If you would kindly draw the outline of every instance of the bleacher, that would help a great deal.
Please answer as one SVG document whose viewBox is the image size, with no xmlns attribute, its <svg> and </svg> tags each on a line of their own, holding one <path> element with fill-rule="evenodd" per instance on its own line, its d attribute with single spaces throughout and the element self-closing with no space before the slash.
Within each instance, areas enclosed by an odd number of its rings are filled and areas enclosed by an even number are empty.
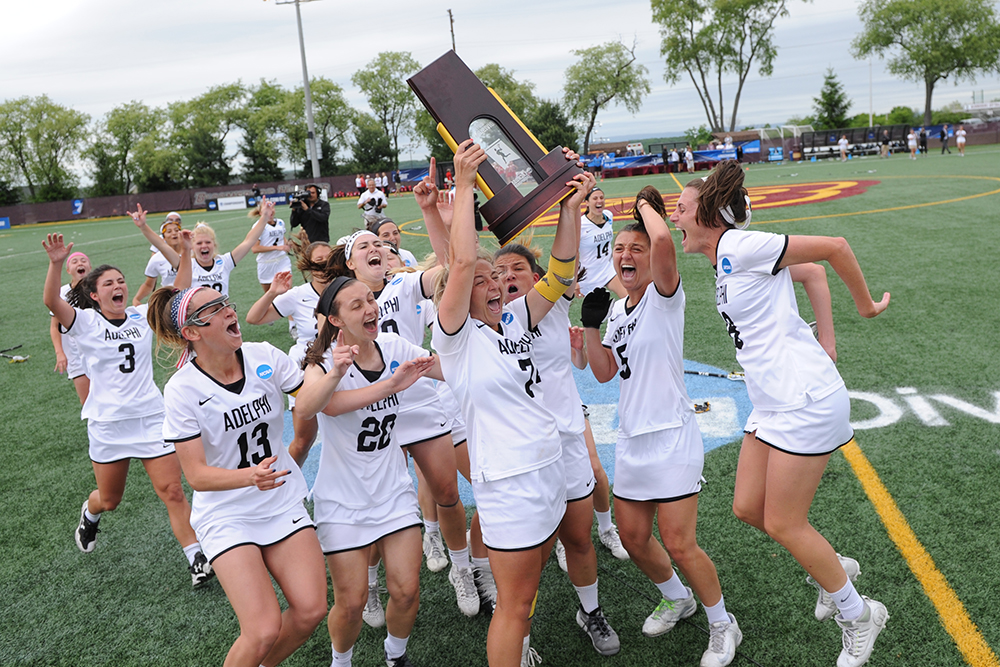
<svg viewBox="0 0 1000 667">
<path fill-rule="evenodd" d="M 907 151 L 906 137 L 910 130 L 910 124 L 895 125 L 855 128 L 846 128 L 807 132 L 802 133 L 799 138 L 802 160 L 833 158 L 840 158 L 838 143 L 841 137 L 846 135 L 848 142 L 848 152 L 850 156 L 876 155 L 880 153 L 881 140 L 883 131 L 888 129 L 891 152 Z"/>
</svg>

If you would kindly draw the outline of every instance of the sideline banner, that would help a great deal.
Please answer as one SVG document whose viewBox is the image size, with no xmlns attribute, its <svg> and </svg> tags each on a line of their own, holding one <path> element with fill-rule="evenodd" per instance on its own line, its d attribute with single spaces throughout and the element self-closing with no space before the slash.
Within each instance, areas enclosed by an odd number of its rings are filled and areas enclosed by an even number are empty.
<svg viewBox="0 0 1000 667">
<path fill-rule="evenodd" d="M 11 225 L 10 224 L 10 217 L 0 217 L 0 229 L 10 229 Z"/>
<path fill-rule="evenodd" d="M 227 211 L 245 209 L 247 208 L 247 198 L 244 196 L 232 196 L 228 197 L 221 197 L 217 199 L 217 210 L 222 211 Z"/>
</svg>

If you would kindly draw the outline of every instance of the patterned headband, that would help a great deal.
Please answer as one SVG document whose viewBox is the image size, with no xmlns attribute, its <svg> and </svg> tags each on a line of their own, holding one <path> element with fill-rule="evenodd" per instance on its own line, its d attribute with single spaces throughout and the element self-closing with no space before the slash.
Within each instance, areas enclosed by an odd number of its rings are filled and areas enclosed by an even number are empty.
<svg viewBox="0 0 1000 667">
<path fill-rule="evenodd" d="M 350 259 L 352 252 L 354 243 L 361 237 L 367 235 L 371 235 L 377 238 L 375 234 L 366 229 L 363 229 L 351 234 L 348 238 L 345 245 L 345 255 L 346 259 Z"/>
<path fill-rule="evenodd" d="M 186 320 L 186 315 L 190 302 L 198 290 L 205 288 L 205 286 L 192 287 L 176 292 L 171 302 L 171 319 L 177 333 L 180 334 Z M 189 357 L 188 347 L 186 346 L 182 352 L 176 366 L 179 369 L 186 363 Z"/>
</svg>

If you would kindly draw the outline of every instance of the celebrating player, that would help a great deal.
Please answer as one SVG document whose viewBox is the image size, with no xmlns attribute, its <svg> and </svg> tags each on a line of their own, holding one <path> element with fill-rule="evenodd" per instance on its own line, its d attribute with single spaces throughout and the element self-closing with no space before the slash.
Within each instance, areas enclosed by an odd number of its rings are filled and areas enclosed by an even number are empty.
<svg viewBox="0 0 1000 667">
<path fill-rule="evenodd" d="M 181 368 L 166 383 L 163 437 L 176 448 L 186 478 L 194 491 L 191 521 L 239 621 L 241 633 L 228 652 L 225 665 L 252 667 L 278 664 L 308 639 L 327 613 L 325 568 L 313 525 L 303 504 L 307 490 L 304 478 L 282 443 L 283 393 L 294 393 L 302 384 L 302 372 L 286 355 L 267 343 L 243 343 L 235 307 L 226 296 L 202 285 L 181 290 L 176 285 L 155 291 L 149 302 L 149 321 L 160 342 L 181 353 Z M 288 603 L 283 613 L 270 578 L 274 578 Z M 197 357 L 184 364 L 191 352 Z"/>
<path fill-rule="evenodd" d="M 208 286 L 223 294 L 229 294 L 229 276 L 238 263 L 248 254 L 259 239 L 265 227 L 274 218 L 274 204 L 265 199 L 261 207 L 261 216 L 251 228 L 244 240 L 231 251 L 218 256 L 215 230 L 203 222 L 197 223 L 194 229 L 195 261 L 193 265 L 192 284 Z"/>
<path fill-rule="evenodd" d="M 89 450 L 97 485 L 83 504 L 74 538 L 79 549 L 85 553 L 93 552 L 102 514 L 117 508 L 123 496 L 131 458 L 141 460 L 158 496 L 166 506 L 172 530 L 187 557 L 193 585 L 198 586 L 209 579 L 212 572 L 190 524 L 190 508 L 181 483 L 181 469 L 173 446 L 163 441 L 162 426 L 164 415 L 163 398 L 153 380 L 152 332 L 146 318 L 148 308 L 128 306 L 128 287 L 118 268 L 107 265 L 97 267 L 78 283 L 70 295 L 71 305 L 60 297 L 59 277 L 62 265 L 71 253 L 72 243 L 66 246 L 61 234 L 49 234 L 43 245 L 50 261 L 42 298 L 64 331 L 76 342 L 92 385 L 80 415 L 88 421 Z M 137 213 L 132 216 L 146 236 L 159 248 L 169 250 L 164 241 L 149 229 Z M 177 283 L 184 286 L 190 282 L 190 267 L 184 265 L 177 275 Z M 190 242 L 187 238 L 182 257 L 189 266 Z"/>
<path fill-rule="evenodd" d="M 601 189 L 596 187 L 586 196 L 587 212 L 581 219 L 580 248 L 580 260 L 582 276 L 578 283 L 579 296 L 585 296 L 597 287 L 607 287 L 621 299 L 626 293 L 616 275 L 610 252 L 614 235 L 612 226 L 613 216 L 605 207 L 605 195 Z"/>
<path fill-rule="evenodd" d="M 736 348 L 737 359 L 745 371 L 747 389 L 754 408 L 746 424 L 737 472 L 733 508 L 737 517 L 769 535 L 787 549 L 807 571 L 819 594 L 815 614 L 820 621 L 835 616 L 844 633 L 838 667 L 857 667 L 868 660 L 875 641 L 889 617 L 883 603 L 859 596 L 852 582 L 860 570 L 856 560 L 840 556 L 809 522 L 809 508 L 831 454 L 853 438 L 848 392 L 834 364 L 798 314 L 788 268 L 804 263 L 827 261 L 846 284 L 862 317 L 875 317 L 888 307 L 890 293 L 874 303 L 854 253 L 844 239 L 741 231 L 750 222 L 751 212 L 742 169 L 734 161 L 723 161 L 707 179 L 688 182 L 670 219 L 683 234 L 682 247 L 686 253 L 702 253 L 716 268 L 716 304 Z"/>
<path fill-rule="evenodd" d="M 142 303 L 152 292 L 156 287 L 158 278 L 162 286 L 172 285 L 177 273 L 177 266 L 176 261 L 172 262 L 161 252 L 157 250 L 148 260 L 145 272 L 146 279 L 137 291 L 132 301 L 132 305 L 136 307 Z M 160 227 L 160 235 L 170 248 L 179 255 L 182 246 L 181 235 L 181 215 L 175 212 L 169 212 Z"/>
<path fill-rule="evenodd" d="M 349 666 L 368 597 L 369 547 L 375 544 L 383 559 L 390 598 L 385 614 L 388 634 L 383 647 L 389 667 L 412 667 L 405 650 L 418 609 L 421 550 L 417 498 L 396 438 L 396 425 L 403 403 L 409 396 L 404 390 L 435 367 L 437 361 L 420 348 L 393 333 L 378 331 L 379 306 L 370 288 L 354 278 L 338 277 L 325 289 L 316 311 L 324 319 L 319 335 L 306 354 L 306 383 L 296 403 L 304 418 L 318 415 L 322 424 L 323 452 L 314 492 L 317 528 L 333 583 L 335 601 L 328 622 L 333 649 L 333 667 Z M 308 446 L 296 453 L 300 464 L 304 461 Z"/>
<path fill-rule="evenodd" d="M 286 242 L 285 236 L 286 230 L 284 221 L 272 217 L 263 229 L 259 238 L 251 247 L 251 252 L 256 253 L 258 280 L 266 294 L 277 272 L 291 272 L 291 265 L 288 254 L 292 247 Z M 259 217 L 261 213 L 261 206 L 259 205 L 247 212 L 250 218 Z"/>
<path fill-rule="evenodd" d="M 414 256 L 410 251 L 406 250 L 401 247 L 401 234 L 397 225 L 390 218 L 383 218 L 381 219 L 372 221 L 367 227 L 373 233 L 381 239 L 385 243 L 392 243 L 396 249 L 405 266 L 413 268 L 417 266 L 417 262 Z"/>
<path fill-rule="evenodd" d="M 85 403 L 89 390 L 90 384 L 79 348 L 75 340 L 60 330 L 59 322 L 51 312 L 50 336 L 56 355 L 56 365 L 54 370 L 61 374 L 66 373 L 73 383 L 81 405 Z M 76 252 L 69 255 L 66 261 L 66 272 L 70 277 L 70 282 L 61 286 L 59 294 L 62 299 L 68 301 L 68 294 L 91 272 L 91 264 L 87 255 L 81 252 Z"/>
</svg>

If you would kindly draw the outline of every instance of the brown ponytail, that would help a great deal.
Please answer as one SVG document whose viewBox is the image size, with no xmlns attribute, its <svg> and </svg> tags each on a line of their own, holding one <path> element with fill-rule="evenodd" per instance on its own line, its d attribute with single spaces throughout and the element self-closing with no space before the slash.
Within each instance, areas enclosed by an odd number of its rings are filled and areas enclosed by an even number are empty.
<svg viewBox="0 0 1000 667">
<path fill-rule="evenodd" d="M 147 320 L 156 337 L 156 348 L 155 353 L 158 361 L 162 366 L 169 367 L 175 365 L 173 359 L 186 349 L 190 352 L 191 348 L 191 343 L 185 339 L 175 327 L 171 315 L 171 306 L 174 295 L 182 291 L 172 286 L 165 286 L 154 291 L 148 299 Z M 166 352 L 160 352 L 165 346 Z"/>
<path fill-rule="evenodd" d="M 699 190 L 698 207 L 696 218 L 698 224 L 710 228 L 732 227 L 721 218 L 720 211 L 729 206 L 737 223 L 746 222 L 747 216 L 745 197 L 748 193 L 743 185 L 745 176 L 742 167 L 734 160 L 725 160 L 720 162 L 700 186 L 694 186 Z M 692 187 L 694 180 L 685 187 Z"/>
</svg>

